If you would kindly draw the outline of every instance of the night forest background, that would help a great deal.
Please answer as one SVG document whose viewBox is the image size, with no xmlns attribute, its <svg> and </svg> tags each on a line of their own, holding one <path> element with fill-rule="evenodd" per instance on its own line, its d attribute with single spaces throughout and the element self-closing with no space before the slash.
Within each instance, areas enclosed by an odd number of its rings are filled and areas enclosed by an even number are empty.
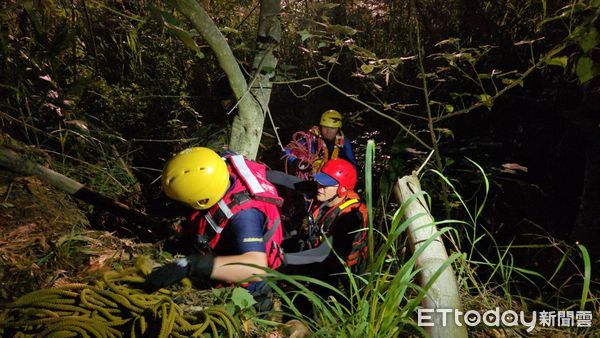
<svg viewBox="0 0 600 338">
<path fill-rule="evenodd" d="M 391 188 L 398 178 L 418 169 L 433 151 L 420 174 L 422 188 L 431 196 L 431 211 L 437 220 L 460 220 L 471 224 L 451 223 L 461 244 L 448 250 L 471 252 L 466 261 L 481 284 L 503 307 L 525 309 L 547 308 L 592 310 L 597 328 L 600 218 L 600 0 L 544 1 L 397 0 L 393 1 L 281 1 L 280 41 L 267 41 L 277 66 L 259 70 L 269 76 L 270 98 L 260 112 L 261 133 L 256 159 L 282 171 L 281 145 L 285 146 L 294 132 L 312 127 L 326 109 L 336 109 L 344 115 L 343 131 L 352 141 L 359 163 L 362 193 L 369 189 L 374 201 L 373 226 L 384 232 L 398 205 Z M 186 209 L 167 199 L 160 191 L 160 172 L 166 160 L 177 151 L 192 146 L 207 146 L 217 150 L 231 144 L 230 135 L 240 109 L 239 99 L 217 55 L 183 10 L 185 1 L 7 0 L 0 4 L 0 113 L 2 144 L 111 198 L 121 201 L 156 218 L 171 219 L 186 214 Z M 58 279 L 89 280 L 102 269 L 124 266 L 129 259 L 106 254 L 109 246 L 114 252 L 163 239 L 161 231 L 132 223 L 69 197 L 33 178 L 27 178 L 1 170 L 0 209 L 0 262 L 4 267 L 1 297 L 5 303 L 38 288 L 53 286 Z M 249 88 L 255 84 L 257 41 L 261 1 L 203 1 L 198 1 L 223 35 Z M 365 186 L 365 151 L 369 138 L 376 144 L 372 189 Z M 86 239 L 55 240 L 76 229 L 112 232 L 110 240 L 87 233 Z M 481 290 L 463 282 L 466 307 L 481 302 Z M 482 237 L 469 237 L 471 226 L 481 229 Z M 572 334 L 594 335 L 589 331 L 568 331 Z M 399 245 L 399 258 L 409 254 Z M 474 220 L 469 210 L 480 210 Z"/>
</svg>

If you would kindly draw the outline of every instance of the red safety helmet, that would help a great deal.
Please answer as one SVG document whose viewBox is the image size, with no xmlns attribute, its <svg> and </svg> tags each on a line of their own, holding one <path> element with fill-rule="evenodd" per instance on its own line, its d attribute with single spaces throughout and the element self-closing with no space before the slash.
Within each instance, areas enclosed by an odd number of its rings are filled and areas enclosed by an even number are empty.
<svg viewBox="0 0 600 338">
<path fill-rule="evenodd" d="M 321 169 L 321 171 L 313 176 L 317 182 L 325 186 L 329 186 L 334 185 L 331 179 L 335 180 L 339 187 L 337 192 L 338 196 L 343 197 L 350 191 L 354 189 L 357 181 L 357 173 L 354 165 L 347 161 L 339 158 L 328 160 Z"/>
</svg>

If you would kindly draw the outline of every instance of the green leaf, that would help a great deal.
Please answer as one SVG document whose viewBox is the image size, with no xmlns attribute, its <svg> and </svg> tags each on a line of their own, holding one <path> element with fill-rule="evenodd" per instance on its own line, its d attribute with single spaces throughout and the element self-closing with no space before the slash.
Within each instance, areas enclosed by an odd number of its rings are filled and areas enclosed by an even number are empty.
<svg viewBox="0 0 600 338">
<path fill-rule="evenodd" d="M 278 69 L 283 72 L 288 72 L 299 68 L 296 66 L 297 65 L 281 63 L 278 65 Z"/>
<path fill-rule="evenodd" d="M 487 108 L 491 110 L 492 105 L 493 105 L 491 96 L 487 94 L 482 94 L 478 95 L 480 102 L 482 102 Z"/>
<path fill-rule="evenodd" d="M 590 6 L 596 8 L 600 7 L 600 0 L 592 0 L 590 5 L 592 5 Z"/>
<path fill-rule="evenodd" d="M 243 310 L 250 307 L 257 302 L 255 300 L 253 297 L 246 288 L 237 287 L 233 291 L 231 298 L 232 302 L 238 307 Z"/>
<path fill-rule="evenodd" d="M 372 58 L 376 58 L 376 54 L 373 52 L 365 48 L 358 46 L 354 44 L 350 44 L 349 46 L 348 44 L 349 49 L 353 51 L 358 57 L 369 58 L 374 59 Z"/>
<path fill-rule="evenodd" d="M 155 6 L 153 5 L 149 5 L 149 8 L 152 15 L 157 18 L 164 20 L 163 22 L 166 22 L 173 25 L 178 25 L 178 21 L 177 20 L 174 16 L 167 12 L 161 10 Z"/>
<path fill-rule="evenodd" d="M 220 33 L 226 34 L 239 35 L 241 34 L 239 30 L 233 28 L 227 27 L 219 28 L 219 30 L 222 32 Z"/>
<path fill-rule="evenodd" d="M 351 36 L 355 35 L 357 32 L 357 30 L 348 26 L 333 24 L 335 25 L 328 25 L 326 30 L 332 33 L 339 33 L 344 35 Z"/>
<path fill-rule="evenodd" d="M 224 301 L 227 294 L 228 290 L 229 289 L 224 288 L 213 288 L 212 291 L 214 297 L 220 300 Z"/>
<path fill-rule="evenodd" d="M 584 311 L 590 286 L 591 274 L 591 263 L 590 256 L 585 246 L 578 244 L 578 248 L 580 249 L 584 262 L 584 282 L 582 292 L 582 296 L 580 302 L 580 311 Z"/>
<path fill-rule="evenodd" d="M 184 44 L 186 46 L 196 53 L 196 54 L 200 59 L 204 58 L 204 54 L 200 50 L 199 46 L 198 46 L 193 38 L 193 35 L 189 32 L 179 27 L 164 21 L 165 26 L 179 38 Z"/>
<path fill-rule="evenodd" d="M 298 32 L 298 33 L 301 37 L 301 41 L 303 42 L 308 39 L 314 36 L 314 35 L 310 33 L 310 32 L 306 30 L 303 30 Z"/>
<path fill-rule="evenodd" d="M 445 136 L 447 136 L 453 138 L 454 138 L 454 134 L 453 133 L 450 129 L 446 128 L 434 128 L 434 130 Z"/>
<path fill-rule="evenodd" d="M 510 85 L 516 82 L 520 87 L 523 87 L 524 85 L 524 83 L 522 79 L 518 79 L 502 78 L 502 83 L 506 85 Z"/>
<path fill-rule="evenodd" d="M 560 56 L 562 57 L 557 57 L 551 58 L 546 60 L 546 64 L 553 66 L 559 66 L 563 68 L 566 68 L 568 61 L 568 60 L 567 56 Z"/>
<path fill-rule="evenodd" d="M 392 65 L 396 65 L 403 64 L 403 62 L 402 58 L 391 58 L 386 60 L 388 64 Z"/>
<path fill-rule="evenodd" d="M 273 67 L 267 67 L 265 66 L 261 68 L 261 73 L 266 74 L 272 74 L 275 70 L 275 68 Z"/>
<path fill-rule="evenodd" d="M 581 83 L 585 83 L 593 78 L 598 75 L 599 72 L 597 67 L 594 64 L 593 60 L 587 57 L 580 57 L 577 62 L 576 69 L 576 73 Z"/>
<path fill-rule="evenodd" d="M 584 52 L 586 52 L 592 49 L 598 45 L 600 41 L 600 38 L 597 29 L 593 26 L 589 26 L 589 29 L 585 31 L 578 37 L 577 41 L 579 42 L 580 46 Z"/>
<path fill-rule="evenodd" d="M 450 104 L 445 104 L 444 107 L 446 111 L 450 113 L 454 111 L 454 106 Z"/>
<path fill-rule="evenodd" d="M 364 64 L 360 67 L 364 74 L 368 74 L 372 72 L 374 70 L 375 66 L 371 64 Z"/>
</svg>

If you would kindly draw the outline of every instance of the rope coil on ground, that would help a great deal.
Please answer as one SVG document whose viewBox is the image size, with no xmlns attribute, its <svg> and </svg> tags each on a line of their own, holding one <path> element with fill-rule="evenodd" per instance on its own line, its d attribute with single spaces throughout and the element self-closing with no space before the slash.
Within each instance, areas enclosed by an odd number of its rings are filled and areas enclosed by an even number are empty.
<svg viewBox="0 0 600 338">
<path fill-rule="evenodd" d="M 173 292 L 163 289 L 151 294 L 145 293 L 140 287 L 144 280 L 136 267 L 119 272 L 106 272 L 101 280 L 92 285 L 82 284 L 71 284 L 55 288 L 38 290 L 22 296 L 13 303 L 5 304 L 0 307 L 0 336 L 5 337 L 100 337 L 104 338 L 117 337 L 197 337 L 209 332 L 213 336 L 232 336 L 240 334 L 233 317 L 222 307 L 214 306 L 188 315 L 172 300 Z"/>
</svg>

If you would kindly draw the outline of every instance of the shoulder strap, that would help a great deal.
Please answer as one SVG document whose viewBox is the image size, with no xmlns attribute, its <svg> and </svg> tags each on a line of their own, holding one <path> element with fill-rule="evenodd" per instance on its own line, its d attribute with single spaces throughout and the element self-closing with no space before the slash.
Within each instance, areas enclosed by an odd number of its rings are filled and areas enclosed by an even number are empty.
<svg viewBox="0 0 600 338">
<path fill-rule="evenodd" d="M 343 203 L 338 207 L 340 210 L 344 210 L 345 209 L 351 205 L 361 202 L 358 199 L 354 198 L 352 198 Z"/>
<path fill-rule="evenodd" d="M 219 226 L 223 221 L 228 220 L 234 216 L 232 209 L 236 206 L 241 205 L 251 200 L 249 192 L 245 190 L 238 192 L 231 195 L 230 201 L 227 205 L 222 198 L 217 204 L 218 210 L 215 211 L 212 216 L 208 213 L 205 213 L 204 217 L 206 220 L 217 233 L 220 233 L 222 230 Z M 217 227 L 219 230 L 218 232 Z"/>
<path fill-rule="evenodd" d="M 252 172 L 246 163 L 246 162 L 242 155 L 237 155 L 229 157 L 232 164 L 236 169 L 239 174 L 238 176 L 244 181 L 245 185 L 250 191 L 251 195 L 255 195 L 260 193 L 264 193 L 265 191 Z"/>
<path fill-rule="evenodd" d="M 263 236 L 263 239 L 264 243 L 267 243 L 275 233 L 281 222 L 279 217 L 275 219 L 274 218 L 271 228 L 268 229 Z M 269 222 L 268 218 L 264 221 L 267 223 Z M 266 223 L 265 226 L 267 225 Z"/>
</svg>

